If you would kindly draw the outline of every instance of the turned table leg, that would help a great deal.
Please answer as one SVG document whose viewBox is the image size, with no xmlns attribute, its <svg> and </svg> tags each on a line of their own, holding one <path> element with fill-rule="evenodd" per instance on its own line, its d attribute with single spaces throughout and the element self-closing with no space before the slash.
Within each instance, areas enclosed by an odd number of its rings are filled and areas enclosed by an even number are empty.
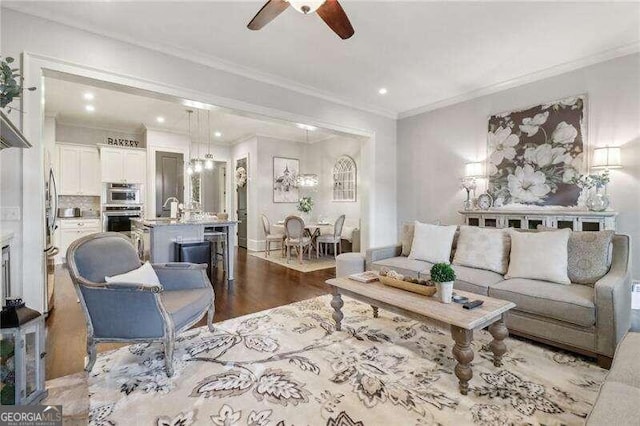
<svg viewBox="0 0 640 426">
<path fill-rule="evenodd" d="M 474 357 L 474 353 L 471 344 L 473 337 L 473 330 L 469 330 L 461 328 L 455 326 L 451 326 L 451 330 L 452 336 L 455 342 L 452 352 L 453 355 L 458 362 L 454 370 L 457 378 L 459 379 L 459 388 L 462 395 L 467 395 L 469 387 L 469 382 L 472 378 L 473 374 L 470 364 Z"/>
<path fill-rule="evenodd" d="M 489 346 L 494 355 L 494 366 L 498 367 L 502 367 L 502 357 L 507 350 L 504 340 L 508 335 L 508 330 L 505 325 L 502 319 L 500 319 L 489 326 L 488 330 L 493 337 L 493 339 Z"/>
<path fill-rule="evenodd" d="M 336 324 L 336 330 L 341 332 L 341 322 L 344 316 L 341 310 L 344 304 L 340 294 L 337 290 L 334 290 L 332 300 L 330 304 L 334 310 L 332 317 Z"/>
<path fill-rule="evenodd" d="M 378 318 L 379 316 L 379 308 L 376 306 L 371 305 L 373 306 L 371 306 L 373 310 L 373 316 L 374 318 Z"/>
</svg>

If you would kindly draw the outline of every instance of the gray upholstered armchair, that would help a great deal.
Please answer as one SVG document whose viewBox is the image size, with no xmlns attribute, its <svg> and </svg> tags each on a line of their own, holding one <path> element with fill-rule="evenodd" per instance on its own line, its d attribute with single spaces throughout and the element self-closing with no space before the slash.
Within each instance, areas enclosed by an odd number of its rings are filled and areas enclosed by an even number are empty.
<svg viewBox="0 0 640 426">
<path fill-rule="evenodd" d="M 173 374 L 172 360 L 175 336 L 193 326 L 208 312 L 208 328 L 213 332 L 214 292 L 205 272 L 207 266 L 185 263 L 173 263 L 152 265 L 162 285 L 143 285 L 131 283 L 105 283 L 105 276 L 119 275 L 140 267 L 141 263 L 134 247 L 128 238 L 118 233 L 107 232 L 87 236 L 72 243 L 66 255 L 69 270 L 86 317 L 87 325 L 87 345 L 88 361 L 86 370 L 91 371 L 96 359 L 96 342 L 162 342 L 164 346 L 166 371 L 169 377 Z"/>
</svg>

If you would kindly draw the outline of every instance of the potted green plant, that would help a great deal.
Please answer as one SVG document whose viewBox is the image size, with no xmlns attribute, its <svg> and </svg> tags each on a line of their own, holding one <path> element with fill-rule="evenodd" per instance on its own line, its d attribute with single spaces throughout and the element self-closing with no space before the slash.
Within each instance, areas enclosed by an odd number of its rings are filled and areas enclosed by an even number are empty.
<svg viewBox="0 0 640 426">
<path fill-rule="evenodd" d="M 10 113 L 13 108 L 9 105 L 16 97 L 20 97 L 25 89 L 26 90 L 32 91 L 36 89 L 35 87 L 24 88 L 20 83 L 21 76 L 18 68 L 11 68 L 15 58 L 9 57 L 5 57 L 3 60 L 0 55 L 0 108 L 7 108 L 7 113 Z"/>
<path fill-rule="evenodd" d="M 436 295 L 442 303 L 451 303 L 452 298 L 453 286 L 455 279 L 455 272 L 449 264 L 445 263 L 437 263 L 432 266 L 430 273 L 432 281 L 436 283 L 437 293 Z"/>
</svg>

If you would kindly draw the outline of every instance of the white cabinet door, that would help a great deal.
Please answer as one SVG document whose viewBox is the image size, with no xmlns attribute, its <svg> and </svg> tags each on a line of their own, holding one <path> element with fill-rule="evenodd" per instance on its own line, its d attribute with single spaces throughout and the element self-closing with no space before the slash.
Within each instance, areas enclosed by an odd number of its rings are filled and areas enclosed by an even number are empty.
<svg viewBox="0 0 640 426">
<path fill-rule="evenodd" d="M 136 151 L 124 150 L 124 181 L 128 183 L 135 183 L 142 184 L 145 182 L 146 168 L 146 151 Z"/>
<path fill-rule="evenodd" d="M 62 263 L 66 262 L 66 252 L 69 246 L 76 240 L 87 235 L 100 232 L 100 228 L 89 228 L 85 229 L 59 229 L 59 239 L 58 243 L 59 251 L 59 258 L 56 263 Z"/>
<path fill-rule="evenodd" d="M 80 185 L 80 151 L 78 147 L 61 145 L 59 147 L 59 160 L 60 168 L 59 172 L 60 180 L 60 184 L 59 195 L 80 195 L 81 190 Z"/>
<path fill-rule="evenodd" d="M 115 182 L 120 183 L 124 181 L 123 170 L 124 172 L 123 150 L 119 149 L 106 148 L 102 148 L 100 153 L 101 169 L 101 178 L 102 182 Z"/>
<path fill-rule="evenodd" d="M 101 168 L 99 154 L 97 148 L 81 148 L 79 155 L 80 159 L 79 163 L 80 167 L 80 191 L 82 195 L 101 196 L 101 176 L 100 172 Z"/>
</svg>

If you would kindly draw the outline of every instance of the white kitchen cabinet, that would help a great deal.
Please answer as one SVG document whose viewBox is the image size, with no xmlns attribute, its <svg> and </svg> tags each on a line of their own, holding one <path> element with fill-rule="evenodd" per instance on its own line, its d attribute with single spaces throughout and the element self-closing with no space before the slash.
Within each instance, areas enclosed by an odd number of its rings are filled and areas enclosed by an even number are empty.
<svg viewBox="0 0 640 426">
<path fill-rule="evenodd" d="M 146 170 L 146 151 L 133 149 L 106 147 L 101 147 L 100 153 L 101 167 L 101 181 L 111 183 L 136 183 L 141 184 L 145 182 Z"/>
<path fill-rule="evenodd" d="M 59 171 L 60 181 L 59 195 L 79 195 L 100 196 L 101 192 L 100 178 L 100 165 L 99 156 L 97 148 L 88 146 L 74 145 L 58 144 Z"/>
<path fill-rule="evenodd" d="M 59 227 L 56 231 L 55 240 L 55 244 L 59 249 L 59 253 L 56 259 L 56 263 L 61 263 L 65 262 L 66 253 L 68 248 L 75 240 L 88 235 L 101 232 L 101 223 L 100 219 L 85 219 L 79 218 L 77 219 L 61 219 L 59 223 Z"/>
</svg>

